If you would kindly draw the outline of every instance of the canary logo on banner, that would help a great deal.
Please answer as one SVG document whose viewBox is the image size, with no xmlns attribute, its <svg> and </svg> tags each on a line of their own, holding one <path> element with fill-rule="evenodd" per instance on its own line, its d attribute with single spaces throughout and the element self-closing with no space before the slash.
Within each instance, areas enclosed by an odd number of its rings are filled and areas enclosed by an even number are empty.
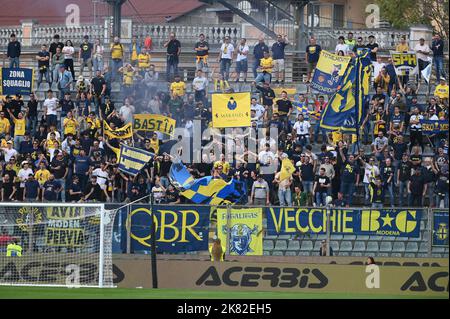
<svg viewBox="0 0 450 319">
<path fill-rule="evenodd" d="M 1 70 L 0 74 L 1 78 L 0 95 L 16 95 L 14 94 L 28 95 L 32 92 L 33 84 L 34 74 L 33 69 L 27 68 L 13 68 L 15 69 L 7 68 L 0 68 Z"/>
<path fill-rule="evenodd" d="M 433 213 L 433 237 L 432 246 L 442 246 L 449 247 L 449 210 L 434 210 Z"/>
<path fill-rule="evenodd" d="M 322 93 L 327 94 L 334 93 L 337 89 L 340 83 L 350 61 L 352 57 L 346 56 L 341 56 L 322 50 L 315 70 L 313 76 L 311 83 L 311 87 L 316 90 Z"/>
<path fill-rule="evenodd" d="M 154 157 L 153 153 L 121 144 L 120 152 L 119 157 L 119 164 L 118 168 L 122 171 L 133 176 L 137 175 L 140 171 L 145 165 L 147 163 Z"/>
<path fill-rule="evenodd" d="M 448 132 L 449 128 L 449 121 L 447 120 L 433 120 L 421 119 L 420 121 L 422 128 L 422 133 L 427 135 L 431 135 L 446 132 Z"/>
<path fill-rule="evenodd" d="M 122 249 L 126 251 L 126 246 L 127 230 L 130 230 L 131 236 L 131 249 L 134 251 L 149 251 L 151 246 L 151 218 L 153 217 L 156 238 L 155 239 L 157 252 L 163 252 L 174 253 L 190 251 L 208 251 L 208 235 L 210 219 L 210 207 L 199 207 L 167 206 L 153 205 L 151 210 L 149 205 L 132 205 L 130 216 L 127 221 L 127 208 L 122 208 L 121 213 L 122 225 L 126 225 L 126 227 L 122 227 L 121 244 Z"/>
<path fill-rule="evenodd" d="M 395 70 L 397 75 L 401 75 L 410 74 L 410 75 L 417 74 L 418 70 L 418 66 L 416 54 L 414 51 L 408 52 L 400 52 L 390 51 L 391 56 Z"/>
<path fill-rule="evenodd" d="M 362 209 L 331 209 L 330 220 L 331 232 L 341 234 L 380 235 L 404 237 L 420 237 L 420 222 L 423 210 L 419 209 L 415 210 L 387 209 L 380 210 Z M 325 234 L 327 230 L 327 210 L 319 208 L 266 208 L 267 224 L 268 235 L 310 233 Z"/>
<path fill-rule="evenodd" d="M 104 134 L 110 138 L 121 139 L 131 138 L 133 136 L 131 123 L 129 123 L 121 128 L 120 128 L 113 130 L 106 121 L 103 121 L 104 125 Z"/>
<path fill-rule="evenodd" d="M 219 208 L 217 211 L 217 226 L 218 236 L 222 243 L 226 243 L 229 234 L 228 250 L 230 255 L 262 255 L 263 250 L 262 217 L 262 208 L 236 209 L 231 209 L 230 219 L 227 224 L 227 208 Z"/>
<path fill-rule="evenodd" d="M 134 123 L 133 128 L 134 130 L 151 131 L 157 131 L 169 135 L 173 135 L 176 124 L 176 120 L 170 118 L 162 115 L 152 114 L 135 114 L 134 117 Z"/>
<path fill-rule="evenodd" d="M 212 126 L 215 128 L 240 127 L 248 127 L 251 125 L 250 104 L 250 92 L 243 93 L 221 94 L 212 94 Z"/>
</svg>

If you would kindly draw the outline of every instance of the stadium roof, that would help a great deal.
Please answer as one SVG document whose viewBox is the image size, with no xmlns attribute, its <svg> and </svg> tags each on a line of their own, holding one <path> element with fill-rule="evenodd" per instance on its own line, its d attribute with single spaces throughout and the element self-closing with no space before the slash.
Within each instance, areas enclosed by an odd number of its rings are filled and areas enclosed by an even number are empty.
<svg viewBox="0 0 450 319">
<path fill-rule="evenodd" d="M 22 20 L 34 20 L 43 25 L 56 25 L 64 24 L 67 16 L 66 9 L 69 5 L 74 4 L 78 5 L 80 10 L 80 23 L 85 23 L 89 24 L 94 22 L 94 2 L 95 2 L 97 21 L 102 21 L 101 18 L 105 16 L 112 15 L 110 8 L 104 1 L 98 0 L 38 0 L 21 0 L 19 1 L 3 1 L 0 16 L 0 25 L 7 26 L 11 26 L 20 25 Z M 129 0 L 123 5 L 122 14 L 122 18 L 132 18 L 134 21 L 142 23 L 163 23 L 170 19 L 173 20 L 186 14 L 205 5 L 197 0 Z"/>
</svg>

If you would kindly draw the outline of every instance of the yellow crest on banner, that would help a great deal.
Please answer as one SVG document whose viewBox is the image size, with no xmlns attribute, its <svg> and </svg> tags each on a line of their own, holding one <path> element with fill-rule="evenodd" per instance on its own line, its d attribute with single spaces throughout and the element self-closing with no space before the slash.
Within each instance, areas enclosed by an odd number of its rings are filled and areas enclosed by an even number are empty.
<svg viewBox="0 0 450 319">
<path fill-rule="evenodd" d="M 250 102 L 250 92 L 243 93 L 219 94 L 212 94 L 212 126 L 215 128 L 240 127 L 248 127 L 251 125 Z"/>
<path fill-rule="evenodd" d="M 123 139 L 131 138 L 133 136 L 131 123 L 129 123 L 123 127 L 118 129 L 113 130 L 106 121 L 103 121 L 104 127 L 104 134 L 110 138 Z"/>
<path fill-rule="evenodd" d="M 134 123 L 133 128 L 134 130 L 149 131 L 157 131 L 169 135 L 173 135 L 175 128 L 176 120 L 162 115 L 152 114 L 134 114 Z"/>
<path fill-rule="evenodd" d="M 222 244 L 227 243 L 227 238 L 229 238 L 229 242 L 227 246 L 227 250 L 230 255 L 253 255 L 260 256 L 263 252 L 263 247 L 262 208 L 232 209 L 230 219 L 227 226 L 227 208 L 219 208 L 217 211 L 217 234 L 222 243 Z"/>
</svg>

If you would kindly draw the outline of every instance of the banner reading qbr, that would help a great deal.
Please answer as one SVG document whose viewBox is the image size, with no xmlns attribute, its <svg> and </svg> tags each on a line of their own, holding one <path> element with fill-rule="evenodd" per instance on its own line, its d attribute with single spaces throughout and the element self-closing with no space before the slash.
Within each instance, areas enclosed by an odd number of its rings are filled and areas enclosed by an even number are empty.
<svg viewBox="0 0 450 319">
<path fill-rule="evenodd" d="M 423 119 L 419 121 L 422 127 L 422 133 L 427 135 L 440 134 L 438 133 L 448 132 L 449 128 L 449 121 L 447 120 L 433 120 Z"/>
<path fill-rule="evenodd" d="M 422 216 L 423 210 L 419 209 L 416 210 L 388 209 L 375 210 L 371 209 L 331 209 L 330 216 L 330 225 L 332 233 L 341 234 L 378 235 L 404 237 L 420 237 L 420 221 Z M 271 235 L 309 233 L 326 234 L 327 230 L 327 210 L 320 208 L 294 208 L 266 208 L 267 226 L 268 234 Z"/>
<path fill-rule="evenodd" d="M 390 51 L 392 61 L 397 75 L 405 75 L 407 70 L 408 71 L 410 75 L 417 74 L 418 70 L 418 65 L 416 53 L 414 51 L 402 52 Z"/>
<path fill-rule="evenodd" d="M 433 229 L 432 246 L 438 246 L 449 247 L 449 210 L 433 210 Z"/>
<path fill-rule="evenodd" d="M 341 56 L 322 50 L 315 70 L 313 76 L 311 83 L 311 87 L 316 90 L 324 94 L 330 94 L 335 93 L 337 89 L 341 82 L 343 76 L 352 57 L 346 56 Z"/>
<path fill-rule="evenodd" d="M 157 131 L 169 135 L 173 135 L 175 128 L 176 120 L 170 118 L 162 115 L 152 114 L 135 114 L 134 119 L 133 130 L 150 131 Z"/>
<path fill-rule="evenodd" d="M 14 94 L 28 95 L 31 93 L 33 86 L 33 80 L 34 78 L 33 69 L 27 68 L 1 68 L 1 78 L 0 95 L 16 95 Z"/>
<path fill-rule="evenodd" d="M 210 207 L 202 207 L 154 205 L 150 211 L 150 205 L 139 204 L 131 205 L 131 210 L 130 217 L 127 222 L 127 208 L 121 208 L 121 215 L 122 223 L 121 245 L 122 251 L 126 251 L 126 245 L 127 231 L 129 228 L 131 235 L 131 251 L 150 251 L 151 245 L 151 225 L 152 211 L 155 225 L 156 243 L 157 252 L 176 253 L 190 251 L 208 251 L 208 243 L 210 216 Z"/>
</svg>

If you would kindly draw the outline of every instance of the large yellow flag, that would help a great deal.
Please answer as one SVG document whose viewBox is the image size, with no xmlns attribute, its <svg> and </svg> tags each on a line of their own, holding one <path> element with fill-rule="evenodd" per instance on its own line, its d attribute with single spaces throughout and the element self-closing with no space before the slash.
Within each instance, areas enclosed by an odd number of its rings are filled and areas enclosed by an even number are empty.
<svg viewBox="0 0 450 319">
<path fill-rule="evenodd" d="M 110 138 L 121 139 L 131 138 L 133 136 L 132 129 L 132 125 L 133 124 L 129 123 L 121 128 L 120 128 L 113 130 L 106 121 L 103 121 L 104 125 L 104 134 Z"/>
<path fill-rule="evenodd" d="M 262 208 L 235 209 L 231 209 L 230 219 L 227 226 L 227 208 L 219 208 L 217 211 L 217 234 L 223 244 L 227 243 L 227 238 L 230 238 L 226 249 L 230 255 L 256 255 L 258 256 L 263 254 Z"/>
<path fill-rule="evenodd" d="M 240 127 L 251 127 L 250 100 L 250 92 L 246 92 L 244 93 L 218 94 L 212 94 L 212 126 L 215 128 Z"/>
<path fill-rule="evenodd" d="M 290 178 L 295 171 L 295 167 L 294 166 L 289 158 L 286 158 L 282 160 L 282 165 L 280 173 L 280 181 Z"/>
</svg>

